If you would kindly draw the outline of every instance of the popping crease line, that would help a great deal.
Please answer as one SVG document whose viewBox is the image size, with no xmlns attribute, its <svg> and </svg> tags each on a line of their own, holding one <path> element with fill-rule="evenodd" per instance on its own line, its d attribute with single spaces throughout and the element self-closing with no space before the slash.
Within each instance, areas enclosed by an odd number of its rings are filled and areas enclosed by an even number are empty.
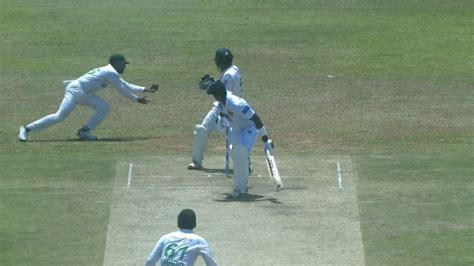
<svg viewBox="0 0 474 266">
<path fill-rule="evenodd" d="M 342 188 L 342 182 L 341 167 L 339 162 L 336 163 L 337 168 L 336 171 L 337 175 L 338 187 L 341 188 Z"/>
<path fill-rule="evenodd" d="M 131 187 L 132 175 L 133 164 L 131 162 L 129 165 L 128 177 L 127 184 L 127 188 L 130 188 Z"/>
</svg>

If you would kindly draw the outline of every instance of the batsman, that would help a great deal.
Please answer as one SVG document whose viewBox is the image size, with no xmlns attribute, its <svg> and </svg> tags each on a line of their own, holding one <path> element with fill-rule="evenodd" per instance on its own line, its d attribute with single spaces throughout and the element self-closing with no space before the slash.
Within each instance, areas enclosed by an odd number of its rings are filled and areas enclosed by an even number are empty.
<svg viewBox="0 0 474 266">
<path fill-rule="evenodd" d="M 217 107 L 221 114 L 218 118 L 220 125 L 223 120 L 227 120 L 232 129 L 232 149 L 231 154 L 234 168 L 233 181 L 233 190 L 227 195 L 232 198 L 237 198 L 247 194 L 247 179 L 249 175 L 249 158 L 254 144 L 257 137 L 261 136 L 265 152 L 272 150 L 271 140 L 267 137 L 267 132 L 260 118 L 248 103 L 242 98 L 238 97 L 227 91 L 223 82 L 219 80 L 211 85 L 207 90 L 207 94 L 213 95 L 218 102 Z"/>
</svg>

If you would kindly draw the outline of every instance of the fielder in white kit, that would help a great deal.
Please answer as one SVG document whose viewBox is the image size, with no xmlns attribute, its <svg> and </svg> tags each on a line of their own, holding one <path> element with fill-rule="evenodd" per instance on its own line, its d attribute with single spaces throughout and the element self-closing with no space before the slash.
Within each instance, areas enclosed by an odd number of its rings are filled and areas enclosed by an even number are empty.
<svg viewBox="0 0 474 266">
<path fill-rule="evenodd" d="M 232 129 L 232 149 L 231 154 L 234 168 L 233 181 L 233 191 L 227 195 L 233 198 L 235 198 L 245 195 L 247 191 L 246 185 L 249 174 L 249 158 L 257 136 L 261 136 L 264 147 L 264 151 L 272 149 L 271 140 L 267 137 L 267 132 L 260 118 L 248 103 L 242 98 L 238 97 L 227 91 L 225 85 L 219 80 L 209 87 L 207 93 L 213 95 L 215 99 L 219 102 L 218 109 L 222 115 L 218 117 L 218 120 L 228 120 Z M 226 124 L 220 122 L 216 123 L 219 125 Z"/>
<path fill-rule="evenodd" d="M 193 134 L 194 136 L 192 150 L 192 161 L 188 166 L 188 170 L 197 170 L 203 168 L 204 153 L 207 147 L 210 133 L 218 129 L 216 124 L 219 113 L 217 106 L 219 105 L 216 101 L 212 108 L 205 117 L 200 125 L 196 125 Z M 221 73 L 221 80 L 228 91 L 237 96 L 241 97 L 242 93 L 242 83 L 239 68 L 233 64 L 233 53 L 227 48 L 220 48 L 216 50 L 214 59 L 216 66 Z M 201 89 L 206 90 L 214 81 L 211 75 L 206 75 L 201 80 L 199 85 Z"/>
<path fill-rule="evenodd" d="M 150 102 L 145 97 L 139 97 L 134 93 L 154 92 L 158 90 L 158 85 L 154 84 L 147 88 L 131 84 L 127 82 L 119 76 L 123 73 L 128 62 L 122 54 L 114 54 L 110 56 L 108 65 L 91 70 L 76 80 L 64 81 L 66 85 L 65 94 L 61 104 L 57 112 L 46 116 L 27 125 L 20 128 L 19 141 L 27 141 L 29 132 L 38 131 L 63 121 L 75 108 L 78 105 L 83 105 L 96 111 L 86 122 L 83 127 L 78 130 L 77 135 L 80 139 L 89 140 L 95 140 L 98 138 L 90 132 L 95 129 L 106 117 L 110 111 L 110 108 L 106 101 L 99 97 L 95 93 L 110 84 L 123 95 L 132 100 L 141 104 L 146 104 Z"/>
<path fill-rule="evenodd" d="M 196 216 L 194 211 L 190 209 L 184 209 L 179 213 L 177 223 L 180 230 L 162 236 L 149 255 L 146 262 L 146 266 L 155 266 L 159 260 L 161 266 L 176 265 L 181 265 L 186 266 L 194 265 L 198 257 L 201 256 L 204 260 L 207 266 L 215 266 L 217 264 L 209 248 L 207 241 L 202 237 L 194 233 L 193 230 L 196 226 Z"/>
</svg>

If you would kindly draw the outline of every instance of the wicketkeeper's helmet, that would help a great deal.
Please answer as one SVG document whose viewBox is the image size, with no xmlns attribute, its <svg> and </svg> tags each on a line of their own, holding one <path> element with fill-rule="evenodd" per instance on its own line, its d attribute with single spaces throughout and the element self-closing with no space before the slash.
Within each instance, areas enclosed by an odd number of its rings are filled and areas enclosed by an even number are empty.
<svg viewBox="0 0 474 266">
<path fill-rule="evenodd" d="M 233 55 L 229 48 L 220 48 L 216 50 L 215 54 L 215 58 L 214 58 L 216 66 L 222 71 L 226 69 L 230 66 L 232 65 L 233 59 Z"/>
</svg>

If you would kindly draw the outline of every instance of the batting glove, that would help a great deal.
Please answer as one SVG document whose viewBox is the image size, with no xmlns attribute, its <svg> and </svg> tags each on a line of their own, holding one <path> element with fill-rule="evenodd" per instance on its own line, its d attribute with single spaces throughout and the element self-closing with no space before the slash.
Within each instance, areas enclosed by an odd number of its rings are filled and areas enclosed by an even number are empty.
<svg viewBox="0 0 474 266">
<path fill-rule="evenodd" d="M 263 142 L 264 150 L 265 153 L 268 149 L 271 152 L 273 148 L 273 141 L 270 139 L 267 140 L 269 141 Z"/>
</svg>

